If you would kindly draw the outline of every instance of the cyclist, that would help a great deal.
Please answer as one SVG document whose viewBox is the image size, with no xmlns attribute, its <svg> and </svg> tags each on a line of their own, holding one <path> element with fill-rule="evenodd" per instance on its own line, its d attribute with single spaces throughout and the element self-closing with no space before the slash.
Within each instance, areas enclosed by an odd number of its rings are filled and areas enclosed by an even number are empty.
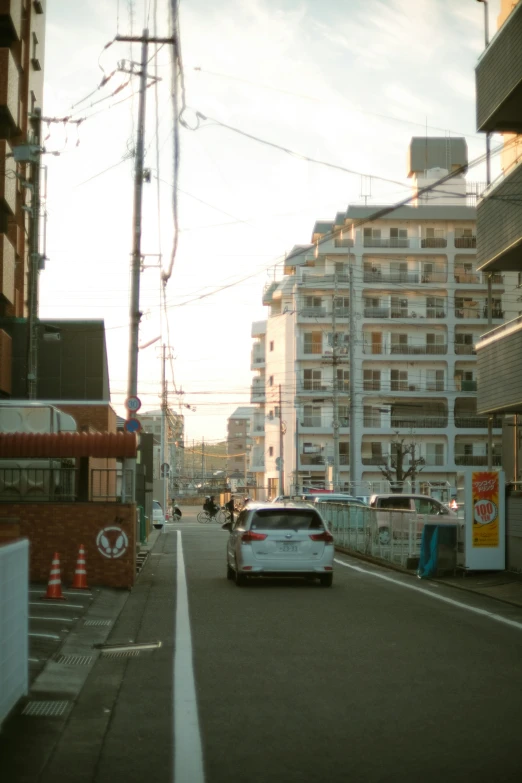
<svg viewBox="0 0 522 783">
<path fill-rule="evenodd" d="M 205 503 L 203 507 L 204 509 L 209 515 L 213 520 L 219 510 L 219 506 L 215 502 L 214 496 L 206 497 Z"/>
<path fill-rule="evenodd" d="M 225 508 L 230 515 L 230 520 L 232 524 L 234 522 L 234 518 L 235 506 L 233 496 L 232 498 L 232 495 L 227 503 L 225 503 Z"/>
</svg>

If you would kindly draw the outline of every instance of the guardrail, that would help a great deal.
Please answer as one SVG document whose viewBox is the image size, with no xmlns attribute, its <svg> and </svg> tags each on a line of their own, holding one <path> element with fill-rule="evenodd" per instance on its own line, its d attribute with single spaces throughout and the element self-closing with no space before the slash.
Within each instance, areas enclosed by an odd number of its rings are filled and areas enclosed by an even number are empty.
<svg viewBox="0 0 522 783">
<path fill-rule="evenodd" d="M 28 625 L 29 543 L 26 539 L 0 546 L 0 721 L 0 725 L 21 697 L 28 693 Z"/>
</svg>

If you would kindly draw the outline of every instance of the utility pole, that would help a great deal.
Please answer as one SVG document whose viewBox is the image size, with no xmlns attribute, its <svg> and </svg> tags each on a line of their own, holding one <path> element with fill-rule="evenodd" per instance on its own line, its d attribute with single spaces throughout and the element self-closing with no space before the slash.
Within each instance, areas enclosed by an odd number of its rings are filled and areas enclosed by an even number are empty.
<svg viewBox="0 0 522 783">
<path fill-rule="evenodd" d="M 202 480 L 203 485 L 205 482 L 205 467 L 204 446 L 204 436 L 202 436 L 202 447 L 201 460 Z"/>
<path fill-rule="evenodd" d="M 284 496 L 284 442 L 282 402 L 282 387 L 279 383 L 279 494 Z"/>
<path fill-rule="evenodd" d="M 31 218 L 29 244 L 29 273 L 28 278 L 29 282 L 28 301 L 28 351 L 27 390 L 28 398 L 35 400 L 37 395 L 38 355 L 38 319 L 40 258 L 39 245 L 40 199 L 40 159 L 41 151 L 40 147 L 41 133 L 41 110 L 36 107 L 32 116 L 34 131 L 33 145 L 37 148 L 31 161 L 31 169 L 30 186 L 32 194 L 31 203 Z"/>
<path fill-rule="evenodd" d="M 142 196 L 144 177 L 144 153 L 148 47 L 148 43 L 175 44 L 175 37 L 167 38 L 149 37 L 148 29 L 144 29 L 141 36 L 116 36 L 116 41 L 142 43 L 140 68 L 139 72 L 140 80 L 137 135 L 135 158 L 134 191 L 132 229 L 133 233 L 131 271 L 131 287 L 129 315 L 130 319 L 129 352 L 128 385 L 127 393 L 129 397 L 136 396 L 138 389 L 138 348 L 140 317 L 140 277 L 142 256 L 141 247 L 142 219 Z M 132 417 L 129 410 L 127 416 Z M 136 72 L 131 69 L 131 73 Z"/>
<path fill-rule="evenodd" d="M 332 314 L 333 346 L 332 354 L 333 376 L 333 446 L 334 450 L 333 459 L 333 492 L 339 492 L 339 442 L 340 438 L 339 429 L 339 403 L 338 388 L 337 365 L 339 361 L 337 351 L 336 316 L 336 307 L 338 290 L 337 286 L 338 282 L 338 275 L 335 271 L 335 286 L 334 290 Z"/>
<path fill-rule="evenodd" d="M 170 463 L 166 456 L 166 440 L 167 442 L 166 431 L 167 400 L 166 371 L 165 373 L 166 363 L 166 345 L 162 344 L 162 370 L 161 415 L 160 460 L 160 470 L 162 465 Z M 165 471 L 162 476 L 164 480 L 163 489 L 163 507 L 166 511 L 168 493 L 167 489 L 169 481 L 169 474 Z"/>
<path fill-rule="evenodd" d="M 351 260 L 351 255 L 349 251 L 349 308 L 350 324 L 349 347 L 349 373 L 350 401 L 349 411 L 350 417 L 349 421 L 350 429 L 350 492 L 355 495 L 357 471 L 356 461 L 357 455 L 356 432 L 356 411 L 355 388 L 355 338 L 356 334 L 355 313 L 355 305 L 353 267 Z"/>
</svg>

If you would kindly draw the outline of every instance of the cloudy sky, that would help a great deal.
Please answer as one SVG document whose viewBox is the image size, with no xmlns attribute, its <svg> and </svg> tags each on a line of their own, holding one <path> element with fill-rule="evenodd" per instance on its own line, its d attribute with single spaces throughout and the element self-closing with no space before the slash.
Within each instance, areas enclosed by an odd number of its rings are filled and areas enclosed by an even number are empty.
<svg viewBox="0 0 522 783">
<path fill-rule="evenodd" d="M 149 62 L 150 73 L 162 79 L 147 91 L 146 165 L 152 172 L 144 191 L 144 228 L 142 245 L 147 268 L 141 276 L 142 344 L 161 338 L 139 354 L 139 392 L 144 410 L 158 407 L 161 371 L 158 345 L 170 342 L 173 360 L 167 364 L 168 391 L 183 390 L 184 394 L 169 397 L 174 408 L 184 403 L 187 439 L 221 440 L 226 433 L 226 418 L 236 406 L 250 404 L 251 322 L 266 317 L 260 300 L 264 285 L 281 271 L 280 262 L 294 244 L 308 242 L 315 219 L 328 219 L 370 193 L 369 203 L 390 203 L 407 195 L 406 152 L 411 135 L 466 135 L 470 161 L 484 152 L 484 138 L 475 132 L 474 66 L 484 46 L 483 5 L 470 0 L 180 0 L 180 25 L 188 124 L 194 126 L 196 110 L 210 119 L 195 130 L 181 128 L 181 168 L 178 182 L 180 239 L 174 270 L 166 290 L 166 318 L 161 309 L 159 253 L 166 268 L 172 244 L 173 126 L 170 98 L 170 55 L 166 46 Z M 112 402 L 123 416 L 127 385 L 129 273 L 132 208 L 132 154 L 136 131 L 138 79 L 112 95 L 129 77 L 118 71 L 99 90 L 100 81 L 118 68 L 118 61 L 140 61 L 140 46 L 117 42 L 103 49 L 118 33 L 139 35 L 145 26 L 154 29 L 155 8 L 158 35 L 168 35 L 168 0 L 47 0 L 44 117 L 86 119 L 80 126 L 51 122 L 44 127 L 48 154 L 47 223 L 47 268 L 41 276 L 41 317 L 103 318 L 106 323 Z M 309 163 L 221 127 L 216 120 L 302 154 L 360 172 L 364 177 Z M 499 1 L 490 0 L 490 29 L 495 30 Z M 472 167 L 468 179 L 484 182 L 484 166 Z M 403 187 L 368 178 L 374 175 L 405 183 Z"/>
</svg>

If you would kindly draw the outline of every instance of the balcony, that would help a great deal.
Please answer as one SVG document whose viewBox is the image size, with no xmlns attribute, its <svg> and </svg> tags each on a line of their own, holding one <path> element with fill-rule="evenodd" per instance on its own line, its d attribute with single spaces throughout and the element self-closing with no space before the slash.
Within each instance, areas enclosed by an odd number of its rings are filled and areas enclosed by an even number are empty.
<svg viewBox="0 0 522 783">
<path fill-rule="evenodd" d="M 479 273 L 466 273 L 455 270 L 454 278 L 456 283 L 461 284 L 482 284 L 484 281 Z"/>
<path fill-rule="evenodd" d="M 300 466 L 325 466 L 325 459 L 324 455 L 320 454 L 306 453 L 300 453 Z"/>
<path fill-rule="evenodd" d="M 420 429 L 443 428 L 447 427 L 448 421 L 447 415 L 442 416 L 420 417 L 411 417 L 405 418 L 391 416 L 391 428 L 396 429 Z"/>
<path fill-rule="evenodd" d="M 353 239 L 346 237 L 338 237 L 334 239 L 334 247 L 339 248 L 351 248 L 355 245 Z"/>
<path fill-rule="evenodd" d="M 301 280 L 298 281 L 298 285 L 304 285 L 308 287 L 319 288 L 333 288 L 337 285 L 343 285 L 348 286 L 349 282 L 349 275 L 340 273 L 336 274 L 333 273 L 329 274 L 324 273 L 320 274 L 303 273 Z"/>
<path fill-rule="evenodd" d="M 329 391 L 327 386 L 323 384 L 319 381 L 305 381 L 298 384 L 296 390 L 297 394 L 311 394 L 318 395 L 327 393 Z"/>
<path fill-rule="evenodd" d="M 274 281 L 265 285 L 263 293 L 262 301 L 263 305 L 270 305 L 273 300 L 273 295 L 275 291 L 279 285 L 279 281 Z"/>
<path fill-rule="evenodd" d="M 16 194 L 17 190 L 16 169 L 16 165 L 12 156 L 12 152 L 10 147 L 6 141 L 0 139 L 0 161 L 2 161 L 4 169 L 0 178 L 0 206 L 12 215 L 14 215 L 16 210 Z"/>
<path fill-rule="evenodd" d="M 410 248 L 410 242 L 409 238 L 393 237 L 382 238 L 372 237 L 363 237 L 363 246 L 366 248 Z"/>
<path fill-rule="evenodd" d="M 300 422 L 300 427 L 306 429 L 332 429 L 332 421 L 331 417 L 327 417 L 318 415 L 314 415 L 310 416 L 303 416 Z"/>
<path fill-rule="evenodd" d="M 519 163 L 510 170 L 507 176 L 495 187 L 487 191 L 477 207 L 477 265 L 479 270 L 485 272 L 520 271 L 520 255 L 522 247 L 522 211 L 520 207 L 520 194 L 522 190 L 522 167 Z"/>
<path fill-rule="evenodd" d="M 310 318 L 322 318 L 326 317 L 327 313 L 326 307 L 316 306 L 318 307 L 310 307 L 304 306 L 299 309 L 298 314 L 303 317 Z"/>
<path fill-rule="evenodd" d="M 457 355 L 476 355 L 476 350 L 473 344 L 469 344 L 455 343 L 454 346 L 454 353 Z"/>
<path fill-rule="evenodd" d="M 462 237 L 455 237 L 454 242 L 455 248 L 468 249 L 476 249 L 476 236 L 464 236 Z"/>
<path fill-rule="evenodd" d="M 336 307 L 335 310 L 335 317 L 338 318 L 349 318 L 350 314 L 350 310 L 349 307 Z"/>
<path fill-rule="evenodd" d="M 349 455 L 347 454 L 339 454 L 339 464 L 341 467 L 344 466 L 348 466 L 349 464 Z"/>
<path fill-rule="evenodd" d="M 10 47 L 13 42 L 20 40 L 22 24 L 22 0 L 0 0 L 0 46 Z"/>
<path fill-rule="evenodd" d="M 425 463 L 424 461 L 425 466 L 436 467 L 443 467 L 446 463 L 446 459 L 444 455 L 436 454 L 426 454 L 425 459 L 424 457 Z"/>
<path fill-rule="evenodd" d="M 482 55 L 476 68 L 477 120 L 477 129 L 484 132 L 522 132 L 522 61 L 519 55 L 522 48 L 522 6 L 518 3 Z"/>
<path fill-rule="evenodd" d="M 0 48 L 0 73 L 2 77 L 0 80 L 0 136 L 5 138 L 19 135 L 21 133 L 19 113 L 19 76 L 16 64 L 12 54 L 8 48 Z"/>
<path fill-rule="evenodd" d="M 364 307 L 364 318 L 390 318 L 390 307 L 380 306 L 378 307 Z"/>
<path fill-rule="evenodd" d="M 368 283 L 392 283 L 396 284 L 401 283 L 407 283 L 418 284 L 420 281 L 420 276 L 419 272 L 413 271 L 409 272 L 405 271 L 404 272 L 382 271 L 378 269 L 373 269 L 371 270 L 364 270 L 363 275 L 363 282 Z"/>
<path fill-rule="evenodd" d="M 421 240 L 421 248 L 447 248 L 447 239 L 442 237 L 422 237 Z"/>
<path fill-rule="evenodd" d="M 264 384 L 257 384 L 253 383 L 251 389 L 251 403 L 260 403 L 265 401 L 266 397 L 266 393 Z"/>
<path fill-rule="evenodd" d="M 463 466 L 487 466 L 488 462 L 488 458 L 487 455 L 471 455 L 455 454 L 455 464 Z M 492 466 L 500 466 L 502 463 L 502 459 L 501 455 L 492 455 Z"/>
<path fill-rule="evenodd" d="M 6 235 L 0 233 L 0 298 L 2 297 L 10 304 L 15 304 L 15 252 L 14 248 Z"/>
<path fill-rule="evenodd" d="M 387 462 L 387 455 L 367 456 L 363 455 L 361 459 L 363 465 L 369 465 L 374 466 L 385 465 Z"/>
<path fill-rule="evenodd" d="M 488 425 L 488 417 L 473 415 L 463 415 L 465 416 L 455 414 L 455 428 L 470 428 L 487 429 Z M 494 417 L 492 420 L 492 426 L 497 429 L 502 427 L 502 419 L 498 417 Z"/>
<path fill-rule="evenodd" d="M 447 352 L 447 344 L 427 344 L 415 345 L 402 343 L 398 344 L 396 343 L 389 346 L 391 355 L 445 355 Z"/>
<path fill-rule="evenodd" d="M 455 378 L 455 387 L 457 391 L 468 392 L 477 392 L 477 380 L 463 380 L 459 378 Z"/>
</svg>

